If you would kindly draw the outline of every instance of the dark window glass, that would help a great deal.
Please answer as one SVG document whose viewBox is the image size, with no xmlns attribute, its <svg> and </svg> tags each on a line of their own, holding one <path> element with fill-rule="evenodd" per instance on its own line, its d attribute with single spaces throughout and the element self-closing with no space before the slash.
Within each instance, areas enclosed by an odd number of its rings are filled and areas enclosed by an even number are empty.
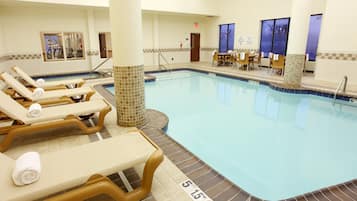
<svg viewBox="0 0 357 201">
<path fill-rule="evenodd" d="M 219 52 L 227 52 L 227 47 L 228 49 L 227 44 L 228 35 L 227 33 L 228 29 L 228 25 L 220 25 L 220 39 L 219 48 Z"/>
<path fill-rule="evenodd" d="M 234 50 L 234 40 L 235 28 L 234 24 L 229 24 L 228 27 L 228 50 Z"/>
<path fill-rule="evenodd" d="M 261 36 L 260 51 L 265 53 L 264 54 L 264 58 L 268 57 L 270 51 L 271 53 L 277 54 L 286 55 L 288 39 L 289 29 L 290 18 L 284 18 L 280 19 L 264 20 L 262 21 L 261 32 Z"/>
<path fill-rule="evenodd" d="M 288 40 L 289 24 L 290 19 L 276 19 L 275 22 L 273 45 L 273 51 L 271 51 L 275 54 L 286 55 L 287 45 Z"/>
<path fill-rule="evenodd" d="M 233 24 L 222 24 L 224 25 L 220 25 L 220 33 L 219 48 L 219 52 L 226 52 L 229 50 L 233 50 L 234 48 L 234 41 L 235 25 Z"/>
<path fill-rule="evenodd" d="M 306 53 L 309 54 L 309 61 L 316 61 L 316 57 L 318 46 L 319 39 L 321 27 L 322 18 L 322 14 L 318 14 L 320 15 L 312 15 L 310 18 L 310 24 L 307 43 Z"/>
<path fill-rule="evenodd" d="M 262 20 L 262 25 L 261 40 L 261 44 L 260 48 L 261 52 L 264 52 L 264 57 L 268 57 L 269 52 L 273 51 L 272 50 L 272 44 L 274 25 L 274 20 L 264 20 L 263 22 Z"/>
</svg>

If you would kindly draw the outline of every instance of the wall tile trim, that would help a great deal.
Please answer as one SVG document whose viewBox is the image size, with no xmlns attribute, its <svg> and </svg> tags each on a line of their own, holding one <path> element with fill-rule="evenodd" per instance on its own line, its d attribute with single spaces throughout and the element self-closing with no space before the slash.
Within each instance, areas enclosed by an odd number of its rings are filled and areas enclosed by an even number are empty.
<svg viewBox="0 0 357 201">
<path fill-rule="evenodd" d="M 321 59 L 336 60 L 353 61 L 357 61 L 357 54 L 355 53 L 340 53 L 326 52 L 324 53 L 318 53 L 317 55 L 317 59 Z"/>
</svg>

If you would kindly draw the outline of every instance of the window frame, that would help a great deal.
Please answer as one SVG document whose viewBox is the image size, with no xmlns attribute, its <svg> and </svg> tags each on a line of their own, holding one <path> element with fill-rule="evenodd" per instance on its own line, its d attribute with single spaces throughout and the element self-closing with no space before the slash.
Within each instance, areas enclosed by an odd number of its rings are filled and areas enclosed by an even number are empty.
<svg viewBox="0 0 357 201">
<path fill-rule="evenodd" d="M 40 32 L 41 41 L 42 49 L 43 62 L 64 62 L 71 61 L 86 60 L 86 54 L 85 45 L 85 41 L 83 32 L 77 31 L 47 31 L 45 32 Z M 82 57 L 68 58 L 67 59 L 66 45 L 65 41 L 66 37 L 65 35 L 67 34 L 71 34 L 72 33 L 76 33 L 80 34 L 81 38 L 83 54 Z M 48 59 L 47 57 L 47 53 L 45 37 L 47 35 L 56 35 L 60 38 L 60 43 L 62 47 L 63 54 L 63 58 L 57 59 Z"/>
<path fill-rule="evenodd" d="M 219 27 L 219 49 L 218 47 L 219 52 L 223 52 L 221 50 L 221 28 L 223 25 L 227 25 L 227 32 L 230 28 L 230 26 L 233 26 L 234 27 L 233 40 L 233 46 L 232 50 L 234 50 L 235 33 L 235 23 L 228 23 L 224 24 L 220 24 Z M 227 34 L 226 46 L 227 51 L 224 52 L 230 51 L 229 50 L 229 35 Z"/>
<path fill-rule="evenodd" d="M 276 21 L 279 20 L 284 19 L 288 19 L 287 39 L 286 41 L 285 50 L 285 57 L 287 53 L 288 44 L 289 40 L 290 27 L 291 17 L 283 17 L 279 18 L 267 19 L 261 20 L 261 26 L 260 31 L 261 29 L 260 40 L 260 45 L 259 49 L 261 53 L 262 38 L 263 34 L 263 29 L 262 31 L 263 26 L 263 22 L 266 21 L 272 21 L 274 22 L 273 29 L 273 33 L 271 43 L 271 51 L 269 52 L 273 52 L 274 43 L 275 31 Z M 261 58 L 269 58 L 269 53 L 268 51 L 268 55 L 263 57 Z"/>
</svg>

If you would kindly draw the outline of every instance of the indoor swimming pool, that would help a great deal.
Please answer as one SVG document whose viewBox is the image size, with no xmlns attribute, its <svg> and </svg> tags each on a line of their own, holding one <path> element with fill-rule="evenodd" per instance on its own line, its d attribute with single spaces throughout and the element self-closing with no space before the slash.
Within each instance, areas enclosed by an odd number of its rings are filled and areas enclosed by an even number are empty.
<svg viewBox="0 0 357 201">
<path fill-rule="evenodd" d="M 238 186 L 255 196 L 268 200 L 278 200 L 292 197 L 357 178 L 357 145 L 357 107 L 350 106 L 338 103 L 333 105 L 332 99 L 313 95 L 284 93 L 276 91 L 265 85 L 261 85 L 256 82 L 246 82 L 214 75 L 189 71 L 177 71 L 175 72 L 154 74 L 158 79 L 154 82 L 145 83 L 146 108 L 152 108 L 165 113 L 169 118 L 169 127 L 167 132 L 170 136 Z M 113 93 L 113 87 L 107 87 Z"/>
</svg>

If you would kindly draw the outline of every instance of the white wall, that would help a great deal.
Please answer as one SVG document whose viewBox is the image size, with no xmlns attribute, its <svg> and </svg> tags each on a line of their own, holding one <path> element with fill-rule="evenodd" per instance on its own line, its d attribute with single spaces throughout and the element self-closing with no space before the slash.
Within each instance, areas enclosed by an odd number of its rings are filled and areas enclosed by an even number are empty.
<svg viewBox="0 0 357 201">
<path fill-rule="evenodd" d="M 142 0 L 142 6 L 143 10 L 152 11 L 162 11 L 166 12 L 183 13 L 190 14 L 209 15 L 216 16 L 217 14 L 217 7 L 220 2 L 216 0 L 154 0 L 156 1 L 150 0 Z"/>
<path fill-rule="evenodd" d="M 4 57 L 6 54 L 6 52 L 4 44 L 3 35 L 4 35 L 3 32 L 3 24 L 2 20 L 3 20 L 0 16 L 0 70 L 5 68 L 7 66 L 7 62 Z M 0 9 L 0 14 L 1 12 L 1 7 Z"/>
<path fill-rule="evenodd" d="M 357 2 L 354 0 L 343 0 L 339 1 L 331 0 L 327 0 L 326 11 L 323 20 L 319 48 L 319 52 L 325 53 L 346 54 L 357 54 L 357 36 L 356 38 L 357 29 L 355 19 L 357 19 Z M 353 84 L 357 84 L 357 61 L 330 59 L 324 58 L 326 59 L 319 59 L 317 63 L 315 79 L 338 82 L 346 75 L 349 77 L 349 83 Z"/>
<path fill-rule="evenodd" d="M 219 1 L 213 0 L 169 0 L 171 1 L 163 0 L 142 0 L 142 9 L 146 11 L 151 11 L 170 12 L 191 14 L 208 15 L 217 15 L 216 7 Z M 44 3 L 57 4 L 76 5 L 83 6 L 104 7 L 109 7 L 109 0 L 85 0 L 87 1 L 79 0 L 17 0 L 23 2 L 33 2 Z"/>
<path fill-rule="evenodd" d="M 87 38 L 86 17 L 86 12 L 82 10 L 69 8 L 63 9 L 58 9 L 52 6 L 48 7 L 31 7 L 31 9 L 20 6 L 14 7 L 3 7 L 0 14 L 3 21 L 4 46 L 6 49 L 7 54 L 38 54 L 42 53 L 40 33 L 45 32 L 59 31 L 80 32 L 84 33 L 84 37 Z M 43 62 L 43 59 L 29 60 L 12 60 L 8 62 L 8 65 L 19 65 L 26 71 L 31 74 L 43 74 L 50 73 L 50 74 L 66 72 L 72 72 L 88 70 L 89 68 L 88 57 L 84 60 L 60 62 Z M 84 45 L 86 50 L 89 41 L 85 40 Z"/>
<path fill-rule="evenodd" d="M 291 0 L 271 0 L 267 1 L 255 0 L 246 1 L 242 0 L 223 0 L 223 2 L 219 4 L 219 17 L 217 20 L 213 20 L 211 25 L 212 29 L 210 35 L 210 45 L 214 47 L 218 47 L 219 41 L 219 24 L 236 23 L 235 28 L 235 48 L 237 49 L 241 48 L 246 49 L 255 49 L 259 48 L 260 36 L 260 21 L 264 19 L 269 19 L 285 17 L 289 17 L 291 8 Z M 251 44 L 244 43 L 240 46 L 238 39 L 242 37 L 246 39 L 251 36 L 252 42 Z M 276 5 L 279 5 L 279 9 L 276 9 Z"/>
<path fill-rule="evenodd" d="M 41 54 L 42 52 L 40 32 L 63 32 L 67 31 L 74 32 L 82 32 L 84 37 L 85 51 L 92 50 L 99 50 L 99 40 L 98 34 L 101 32 L 110 32 L 109 13 L 109 9 L 105 8 L 87 8 L 49 5 L 34 6 L 14 5 L 1 6 L 0 18 L 3 22 L 3 29 L 4 44 L 0 44 L 2 48 L 6 47 L 6 54 Z M 201 33 L 201 47 L 205 46 L 206 18 L 207 17 L 177 14 L 149 13 L 145 12 L 143 15 L 143 27 L 144 49 L 148 49 L 169 48 L 167 49 L 179 48 L 180 42 L 183 42 L 183 48 L 190 48 L 190 41 L 186 41 L 185 38 L 190 38 L 190 32 Z M 58 74 L 63 73 L 88 71 L 106 59 L 101 59 L 99 54 L 91 56 L 86 56 L 85 60 L 56 62 L 44 62 L 43 59 L 27 60 L 12 60 L 2 64 L 0 68 L 9 67 L 13 65 L 19 65 L 30 74 L 34 75 L 43 74 Z M 170 63 L 186 63 L 190 61 L 190 53 L 187 49 L 186 51 L 171 51 L 163 53 Z M 157 53 L 144 53 L 145 66 L 157 65 Z M 102 68 L 112 68 L 112 63 L 110 59 Z M 195 22 L 199 23 L 199 28 L 194 27 Z"/>
<path fill-rule="evenodd" d="M 1 17 L 0 19 L 0 57 L 4 55 L 5 53 L 5 49 L 3 37 L 3 23 Z M 0 11 L 1 13 L 1 8 Z"/>
</svg>

